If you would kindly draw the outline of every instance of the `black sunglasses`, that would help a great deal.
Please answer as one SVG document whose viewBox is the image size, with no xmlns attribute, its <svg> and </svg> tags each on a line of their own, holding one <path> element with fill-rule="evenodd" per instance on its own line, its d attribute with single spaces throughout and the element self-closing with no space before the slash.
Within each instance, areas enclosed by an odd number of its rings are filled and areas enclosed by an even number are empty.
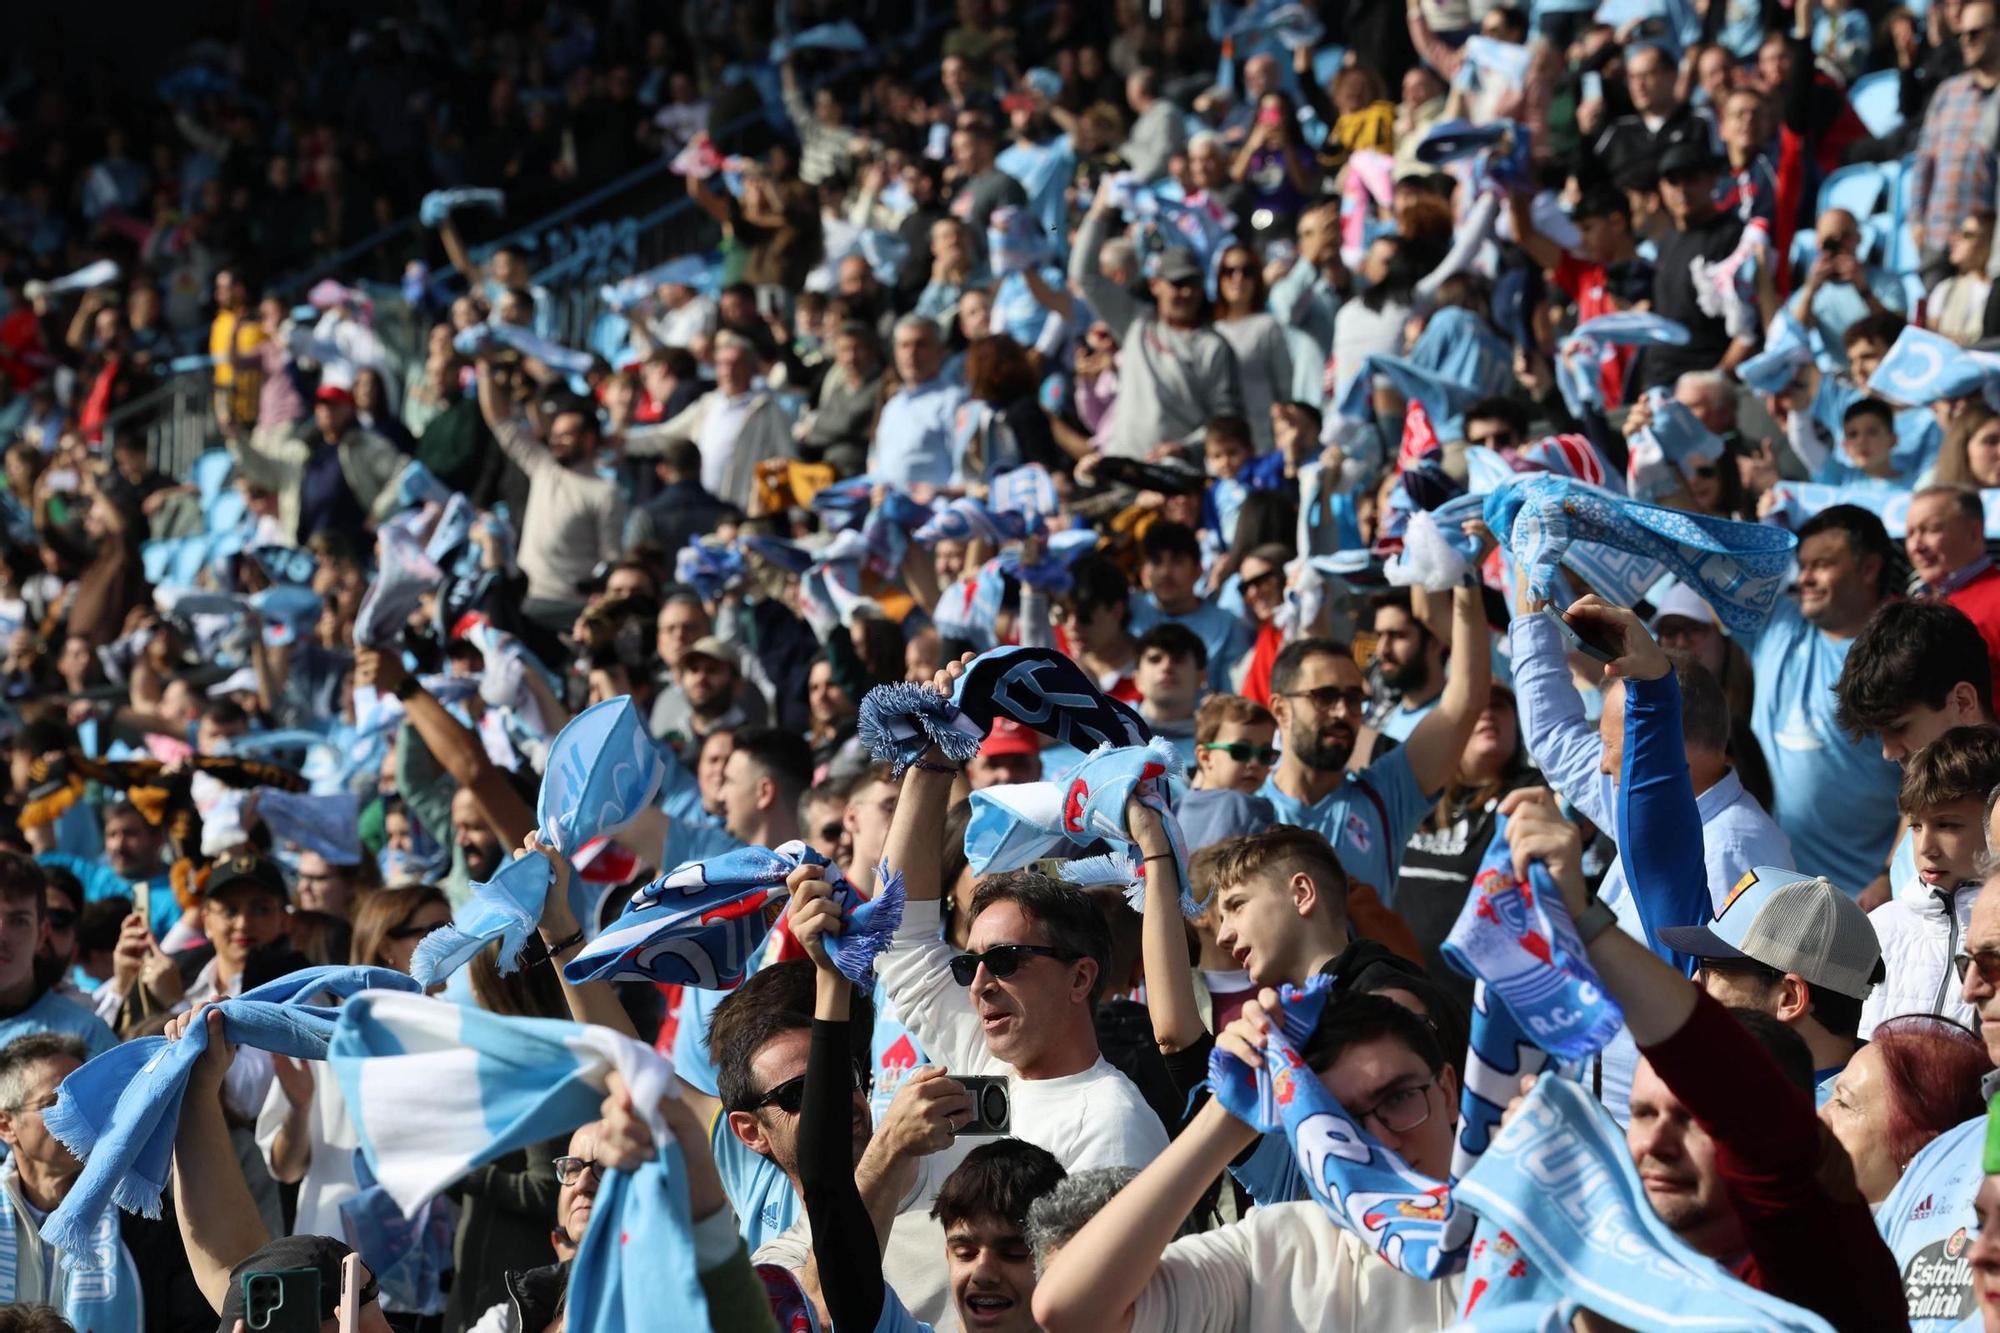
<svg viewBox="0 0 2000 1333">
<path fill-rule="evenodd" d="M 746 1106 L 737 1109 L 752 1112 L 769 1107 L 788 1115 L 798 1115 L 802 1107 L 805 1088 L 805 1075 L 801 1074 L 771 1087 Z M 872 1069 L 866 1061 L 857 1056 L 854 1063 L 857 1087 L 865 1094 L 872 1088 Z"/>
<path fill-rule="evenodd" d="M 431 925 L 407 924 L 387 931 L 387 938 L 399 940 L 421 939 L 449 923 L 436 923 Z"/>
<path fill-rule="evenodd" d="M 982 963 L 993 978 L 1003 979 L 1012 975 L 1032 956 L 1046 957 L 1066 962 L 1073 961 L 1077 957 L 1046 946 L 1010 944 L 992 947 L 982 954 L 965 953 L 954 956 L 950 962 L 950 970 L 955 983 L 969 987 Z"/>
<path fill-rule="evenodd" d="M 1225 744 L 1219 743 L 1209 743 L 1199 746 L 1202 750 L 1226 753 L 1234 762 L 1248 763 L 1254 760 L 1268 765 L 1276 762 L 1280 753 L 1274 745 L 1254 746 L 1247 742 L 1238 741 Z"/>
<path fill-rule="evenodd" d="M 1223 265 L 1219 270 L 1219 276 L 1225 277 L 1232 276 L 1245 276 L 1250 274 L 1254 271 L 1250 266 L 1242 264 Z"/>
<path fill-rule="evenodd" d="M 844 824 L 839 821 L 831 821 L 821 825 L 818 830 L 818 838 L 824 842 L 837 842 L 844 830 Z"/>
<path fill-rule="evenodd" d="M 1284 697 L 1310 699 L 1317 710 L 1331 713 L 1338 707 L 1344 707 L 1349 712 L 1357 715 L 1362 712 L 1369 698 L 1368 691 L 1360 687 L 1344 689 L 1336 686 L 1328 685 L 1308 690 L 1286 692 Z"/>
<path fill-rule="evenodd" d="M 45 913 L 46 920 L 50 929 L 58 931 L 66 931 L 75 928 L 78 917 L 76 912 L 65 909 L 48 909 Z"/>
</svg>

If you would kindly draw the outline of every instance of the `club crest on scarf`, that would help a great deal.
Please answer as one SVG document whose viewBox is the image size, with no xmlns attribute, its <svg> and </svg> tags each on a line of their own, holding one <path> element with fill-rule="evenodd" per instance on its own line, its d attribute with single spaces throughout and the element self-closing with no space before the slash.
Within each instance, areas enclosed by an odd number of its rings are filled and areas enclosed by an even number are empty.
<svg viewBox="0 0 2000 1333">
<path fill-rule="evenodd" d="M 800 840 L 792 840 L 775 849 L 743 848 L 707 860 L 683 864 L 637 891 L 624 913 L 564 968 L 570 981 L 640 980 L 718 990 L 733 989 L 745 976 L 749 959 L 770 932 L 763 910 L 787 896 L 786 879 L 802 863 L 822 868 L 843 916 L 843 934 L 827 937 L 827 951 L 838 969 L 857 985 L 870 985 L 874 960 L 900 922 L 905 898 L 901 875 L 883 866 L 878 871 L 878 892 L 866 900 L 825 857 Z"/>
<path fill-rule="evenodd" d="M 1423 1176 L 1382 1145 L 1345 1111 L 1305 1062 L 1298 1049 L 1313 1031 L 1333 993 L 1331 978 L 1319 976 L 1303 987 L 1285 986 L 1280 993 L 1280 1011 L 1265 1040 L 1263 1068 L 1253 1070 L 1219 1047 L 1211 1055 L 1209 1081 L 1216 1097 L 1231 1114 L 1264 1133 L 1283 1132 L 1292 1143 L 1307 1188 L 1333 1221 L 1365 1241 L 1386 1263 L 1414 1276 L 1432 1280 L 1455 1272 L 1464 1266 L 1473 1220 L 1454 1200 L 1448 1184 Z"/>
<path fill-rule="evenodd" d="M 1489 995 L 1497 995 L 1535 1044 L 1564 1059 L 1582 1059 L 1602 1048 L 1623 1024 L 1622 1010 L 1602 989 L 1589 966 L 1556 886 L 1539 864 L 1532 866 L 1527 881 L 1514 876 L 1502 819 L 1490 844 L 1463 909 L 1441 950 L 1457 970 L 1485 982 Z"/>
</svg>

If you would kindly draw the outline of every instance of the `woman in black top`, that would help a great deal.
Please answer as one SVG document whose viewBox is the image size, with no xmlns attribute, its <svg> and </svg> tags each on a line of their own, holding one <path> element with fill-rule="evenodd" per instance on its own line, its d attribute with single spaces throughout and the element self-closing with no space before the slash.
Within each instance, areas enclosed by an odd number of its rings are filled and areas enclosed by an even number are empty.
<svg viewBox="0 0 2000 1333">
<path fill-rule="evenodd" d="M 1454 924 L 1472 886 L 1474 875 L 1493 836 L 1499 803 L 1508 792 L 1531 781 L 1512 690 L 1497 683 L 1462 753 L 1460 764 L 1433 812 L 1407 842 L 1395 904 L 1421 946 L 1430 976 L 1468 1007 L 1471 1003 L 1473 982 L 1444 961 L 1439 948 Z"/>
</svg>

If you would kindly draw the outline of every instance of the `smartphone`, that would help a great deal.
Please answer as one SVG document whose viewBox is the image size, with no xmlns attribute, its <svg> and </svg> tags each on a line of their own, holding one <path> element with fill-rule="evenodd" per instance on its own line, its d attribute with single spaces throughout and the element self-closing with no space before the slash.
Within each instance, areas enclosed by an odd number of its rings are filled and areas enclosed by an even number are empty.
<svg viewBox="0 0 2000 1333">
<path fill-rule="evenodd" d="M 972 1102 L 973 1113 L 971 1121 L 956 1133 L 960 1136 L 1006 1136 L 1010 1131 L 1010 1103 L 1006 1077 L 1000 1076 L 958 1075 L 953 1078 L 965 1088 Z"/>
<path fill-rule="evenodd" d="M 320 1276 L 317 1269 L 296 1269 L 247 1272 L 241 1277 L 245 1327 L 252 1333 L 318 1333 L 322 1326 L 320 1298 Z"/>
<path fill-rule="evenodd" d="M 1620 635 L 1615 642 L 1605 627 L 1586 621 L 1573 621 L 1565 614 L 1553 606 L 1543 608 L 1542 614 L 1550 618 L 1570 647 L 1599 662 L 1610 663 L 1622 655 L 1624 646 Z"/>
<path fill-rule="evenodd" d="M 51 491 L 62 492 L 75 492 L 79 485 L 79 476 L 75 469 L 70 468 L 50 469 L 46 476 L 46 483 Z"/>
<path fill-rule="evenodd" d="M 1269 127 L 1275 127 L 1282 123 L 1282 112 L 1275 106 L 1267 106 L 1260 109 L 1257 116 L 1257 123 L 1262 126 Z"/>
<path fill-rule="evenodd" d="M 360 1274 L 361 1260 L 357 1253 L 350 1253 L 342 1260 L 341 1275 L 342 1285 L 340 1297 L 340 1328 L 355 1333 L 360 1329 L 360 1297 L 363 1284 Z"/>
<path fill-rule="evenodd" d="M 1595 71 L 1585 72 L 1582 81 L 1582 101 L 1602 101 L 1604 94 L 1602 75 Z"/>
<path fill-rule="evenodd" d="M 147 924 L 150 934 L 151 924 L 150 899 L 151 893 L 150 882 L 141 882 L 133 887 L 133 907 L 135 912 L 139 913 Z"/>
</svg>

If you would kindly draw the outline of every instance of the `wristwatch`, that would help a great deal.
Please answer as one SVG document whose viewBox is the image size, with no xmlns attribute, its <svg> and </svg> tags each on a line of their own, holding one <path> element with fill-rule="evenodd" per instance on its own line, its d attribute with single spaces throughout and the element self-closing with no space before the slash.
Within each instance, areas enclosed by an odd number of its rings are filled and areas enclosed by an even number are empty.
<svg viewBox="0 0 2000 1333">
<path fill-rule="evenodd" d="M 1598 898 L 1593 895 L 1584 911 L 1575 918 L 1574 925 L 1580 942 L 1587 947 L 1600 935 L 1617 924 L 1614 912 Z"/>
</svg>

